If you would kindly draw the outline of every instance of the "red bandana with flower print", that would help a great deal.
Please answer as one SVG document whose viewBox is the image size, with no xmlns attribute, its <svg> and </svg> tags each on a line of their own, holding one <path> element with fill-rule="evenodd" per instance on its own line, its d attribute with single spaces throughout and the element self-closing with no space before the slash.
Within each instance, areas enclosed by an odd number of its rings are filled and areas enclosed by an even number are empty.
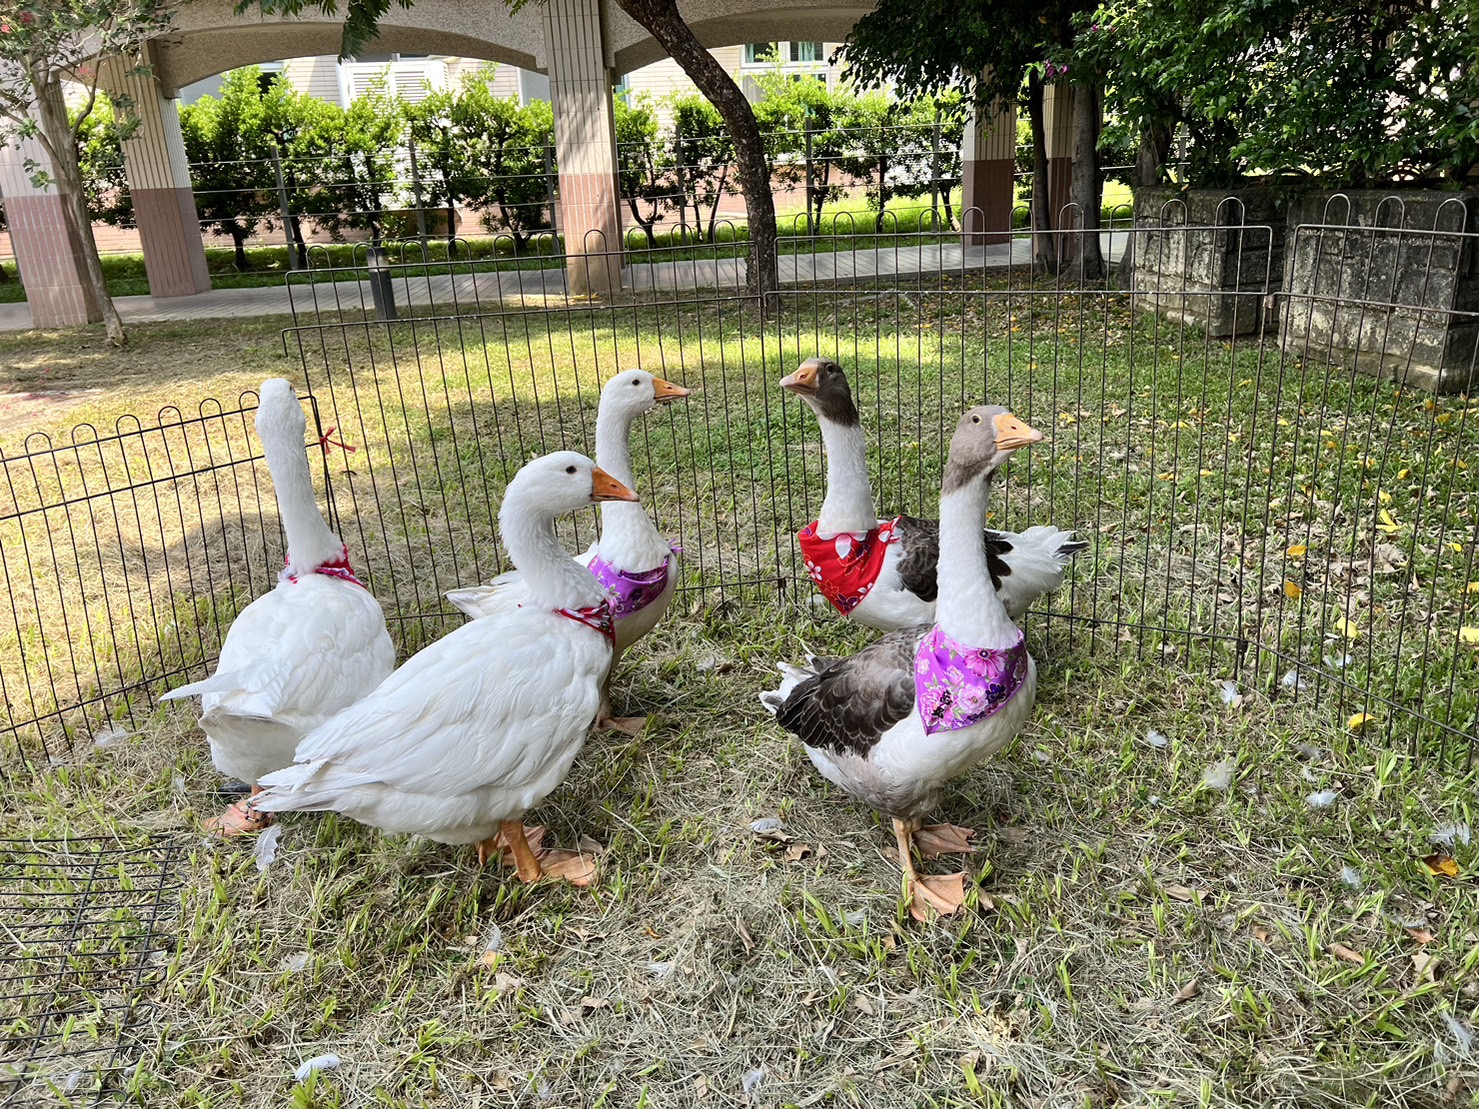
<svg viewBox="0 0 1479 1109">
<path fill-rule="evenodd" d="M 797 536 L 808 574 L 824 597 L 843 615 L 849 614 L 868 595 L 881 570 L 888 545 L 898 540 L 896 517 L 864 533 L 844 532 L 825 539 L 818 537 L 816 520 L 801 529 Z"/>
<path fill-rule="evenodd" d="M 615 638 L 615 629 L 611 606 L 608 601 L 604 600 L 590 607 L 572 609 L 564 608 L 552 610 L 557 614 L 596 630 L 614 644 Z"/>
</svg>

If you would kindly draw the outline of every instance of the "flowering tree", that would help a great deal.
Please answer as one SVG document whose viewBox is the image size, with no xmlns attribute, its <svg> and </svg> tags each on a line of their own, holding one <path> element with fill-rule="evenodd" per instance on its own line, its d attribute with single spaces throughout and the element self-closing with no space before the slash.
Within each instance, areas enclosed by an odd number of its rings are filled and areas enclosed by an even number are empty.
<svg viewBox="0 0 1479 1109">
<path fill-rule="evenodd" d="M 90 222 L 79 157 L 80 139 L 99 97 L 98 78 L 100 65 L 113 59 L 125 73 L 148 73 L 150 68 L 137 63 L 144 41 L 169 29 L 174 13 L 170 0 L 0 0 L 0 139 L 11 143 L 33 138 L 45 152 L 51 166 L 26 165 L 36 188 L 55 188 L 60 196 L 67 235 L 84 264 L 86 282 L 112 342 L 126 341 L 121 319 L 109 296 Z M 69 115 L 63 81 L 78 82 L 83 93 L 79 109 Z M 114 96 L 113 105 L 120 120 L 131 120 L 132 105 L 125 96 Z M 120 137 L 125 137 L 129 126 L 120 122 Z"/>
</svg>

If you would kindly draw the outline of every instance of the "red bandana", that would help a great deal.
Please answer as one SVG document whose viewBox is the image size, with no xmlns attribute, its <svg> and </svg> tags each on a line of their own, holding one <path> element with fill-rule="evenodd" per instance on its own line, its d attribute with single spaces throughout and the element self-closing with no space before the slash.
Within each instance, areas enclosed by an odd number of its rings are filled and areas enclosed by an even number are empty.
<svg viewBox="0 0 1479 1109">
<path fill-rule="evenodd" d="M 615 632 L 614 623 L 609 602 L 604 600 L 597 604 L 586 608 L 572 609 L 561 608 L 552 610 L 557 614 L 596 630 L 614 644 L 615 640 Z"/>
<path fill-rule="evenodd" d="M 841 533 L 829 539 L 818 538 L 816 520 L 798 532 L 798 540 L 808 573 L 824 597 L 843 615 L 849 614 L 869 593 L 881 570 L 887 546 L 898 539 L 895 530 L 898 518 L 894 518 L 865 533 Z"/>
<path fill-rule="evenodd" d="M 347 545 L 343 545 L 339 558 L 325 561 L 311 572 L 346 581 L 362 588 L 367 588 L 353 572 L 348 559 Z M 285 568 L 281 576 L 285 580 L 296 583 L 299 579 L 299 575 L 289 573 L 286 568 L 288 563 L 285 557 Z"/>
</svg>

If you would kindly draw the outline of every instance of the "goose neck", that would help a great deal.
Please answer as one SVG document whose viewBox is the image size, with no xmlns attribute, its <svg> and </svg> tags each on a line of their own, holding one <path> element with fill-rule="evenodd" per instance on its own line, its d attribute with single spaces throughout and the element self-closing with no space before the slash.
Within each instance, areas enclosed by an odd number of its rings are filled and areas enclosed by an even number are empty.
<svg viewBox="0 0 1479 1109">
<path fill-rule="evenodd" d="M 341 540 L 327 525 L 318 506 L 301 430 L 283 427 L 259 428 L 287 542 L 288 570 L 295 575 L 311 572 L 319 566 L 342 556 L 343 546 Z"/>
<path fill-rule="evenodd" d="M 578 609 L 594 605 L 604 598 L 604 590 L 585 568 L 571 558 L 556 534 L 555 517 L 526 496 L 506 496 L 499 518 L 500 529 L 511 560 L 527 585 L 532 604 L 540 607 Z"/>
<path fill-rule="evenodd" d="M 867 465 L 866 440 L 860 423 L 846 426 L 823 417 L 819 421 L 827 459 L 827 483 L 825 497 L 818 516 L 818 535 L 827 538 L 845 532 L 862 532 L 872 529 L 877 523 Z"/>
<path fill-rule="evenodd" d="M 1020 631 L 1010 619 L 990 580 L 982 534 L 988 499 L 989 478 L 973 481 L 941 497 L 937 577 L 939 596 L 936 612 L 937 625 L 950 637 L 975 648 L 1002 649 L 1016 644 Z"/>
</svg>

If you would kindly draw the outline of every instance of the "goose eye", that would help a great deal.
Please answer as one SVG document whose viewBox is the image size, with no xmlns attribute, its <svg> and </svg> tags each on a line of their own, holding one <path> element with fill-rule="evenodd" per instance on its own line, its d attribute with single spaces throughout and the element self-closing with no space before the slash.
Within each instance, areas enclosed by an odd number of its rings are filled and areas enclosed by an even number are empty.
<svg viewBox="0 0 1479 1109">
<path fill-rule="evenodd" d="M 635 387 L 640 384 L 640 380 L 635 378 L 631 380 L 631 384 Z"/>
<path fill-rule="evenodd" d="M 573 465 L 567 466 L 565 473 L 574 475 L 576 472 L 576 467 Z"/>
<path fill-rule="evenodd" d="M 972 417 L 972 422 L 979 425 L 980 421 L 980 416 L 976 415 Z"/>
</svg>

